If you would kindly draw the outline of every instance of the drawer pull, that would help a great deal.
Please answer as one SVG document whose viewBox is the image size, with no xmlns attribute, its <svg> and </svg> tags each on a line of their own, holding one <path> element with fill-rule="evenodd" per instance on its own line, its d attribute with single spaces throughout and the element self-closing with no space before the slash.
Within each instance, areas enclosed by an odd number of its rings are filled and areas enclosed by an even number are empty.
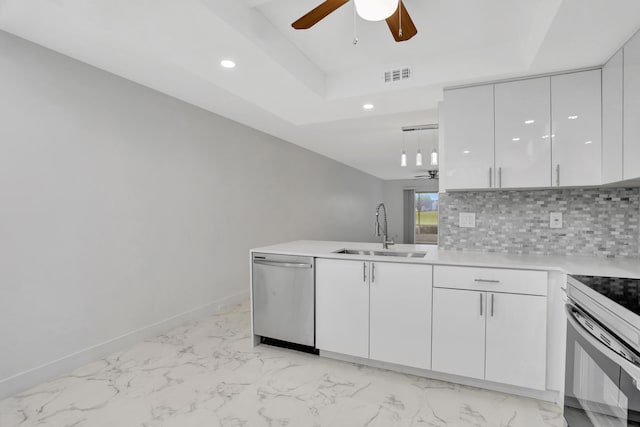
<svg viewBox="0 0 640 427">
<path fill-rule="evenodd" d="M 495 316 L 494 315 L 494 295 L 492 292 L 491 297 L 491 317 Z"/>
<path fill-rule="evenodd" d="M 475 282 L 484 283 L 500 283 L 500 280 L 482 279 L 475 279 Z"/>
<path fill-rule="evenodd" d="M 363 283 L 364 281 L 366 285 L 366 262 L 363 262 Z"/>
</svg>

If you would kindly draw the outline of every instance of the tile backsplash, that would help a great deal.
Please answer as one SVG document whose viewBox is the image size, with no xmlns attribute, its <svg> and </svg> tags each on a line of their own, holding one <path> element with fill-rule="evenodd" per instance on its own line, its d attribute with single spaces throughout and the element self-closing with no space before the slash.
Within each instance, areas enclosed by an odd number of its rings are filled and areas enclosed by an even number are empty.
<svg viewBox="0 0 640 427">
<path fill-rule="evenodd" d="M 611 257 L 640 257 L 640 188 L 599 188 L 594 189 L 556 189 L 520 191 L 454 192 L 440 194 L 439 247 L 448 250 L 494 252 L 520 254 L 600 256 Z M 459 226 L 459 216 L 461 212 L 476 213 L 476 228 L 464 228 Z M 550 212 L 560 212 L 563 216 L 563 228 L 550 229 Z"/>
</svg>

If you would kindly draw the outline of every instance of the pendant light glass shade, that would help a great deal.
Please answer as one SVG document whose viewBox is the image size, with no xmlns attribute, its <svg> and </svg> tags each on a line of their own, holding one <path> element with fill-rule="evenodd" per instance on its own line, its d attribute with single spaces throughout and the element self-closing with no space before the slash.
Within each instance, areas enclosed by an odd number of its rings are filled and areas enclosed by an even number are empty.
<svg viewBox="0 0 640 427">
<path fill-rule="evenodd" d="M 362 19 L 370 21 L 379 21 L 387 19 L 390 16 L 397 10 L 399 2 L 398 0 L 354 0 L 357 13 Z"/>
<path fill-rule="evenodd" d="M 421 150 L 418 148 L 416 156 L 416 166 L 421 166 L 423 165 L 422 156 Z"/>
<path fill-rule="evenodd" d="M 438 164 L 438 154 L 435 148 L 434 149 L 431 154 L 430 163 L 433 166 L 437 166 Z"/>
<path fill-rule="evenodd" d="M 407 159 L 406 150 L 404 149 L 402 150 L 401 159 L 401 167 L 406 167 L 407 165 Z"/>
</svg>

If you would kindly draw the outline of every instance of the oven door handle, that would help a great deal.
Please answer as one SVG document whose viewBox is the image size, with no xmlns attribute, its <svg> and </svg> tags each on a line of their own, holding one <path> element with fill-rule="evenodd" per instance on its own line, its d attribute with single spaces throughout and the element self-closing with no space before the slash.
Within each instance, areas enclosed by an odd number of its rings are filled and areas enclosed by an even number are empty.
<svg viewBox="0 0 640 427">
<path fill-rule="evenodd" d="M 573 305 L 569 303 L 565 305 L 568 320 L 578 334 L 581 336 L 601 354 L 606 357 L 619 366 L 631 376 L 634 381 L 634 386 L 637 382 L 636 388 L 640 385 L 640 368 L 620 355 L 597 339 L 576 320 L 572 312 L 572 309 L 576 309 L 587 318 L 589 317 L 579 309 Z"/>
</svg>

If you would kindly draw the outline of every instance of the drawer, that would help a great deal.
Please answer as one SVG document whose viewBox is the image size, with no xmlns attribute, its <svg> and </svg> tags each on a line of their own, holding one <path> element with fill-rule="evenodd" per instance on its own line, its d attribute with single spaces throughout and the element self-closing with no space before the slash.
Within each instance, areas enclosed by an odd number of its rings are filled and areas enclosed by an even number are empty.
<svg viewBox="0 0 640 427">
<path fill-rule="evenodd" d="M 543 271 L 466 267 L 448 266 L 434 266 L 434 287 L 508 293 L 536 295 L 546 296 L 548 284 L 547 272 Z"/>
</svg>

